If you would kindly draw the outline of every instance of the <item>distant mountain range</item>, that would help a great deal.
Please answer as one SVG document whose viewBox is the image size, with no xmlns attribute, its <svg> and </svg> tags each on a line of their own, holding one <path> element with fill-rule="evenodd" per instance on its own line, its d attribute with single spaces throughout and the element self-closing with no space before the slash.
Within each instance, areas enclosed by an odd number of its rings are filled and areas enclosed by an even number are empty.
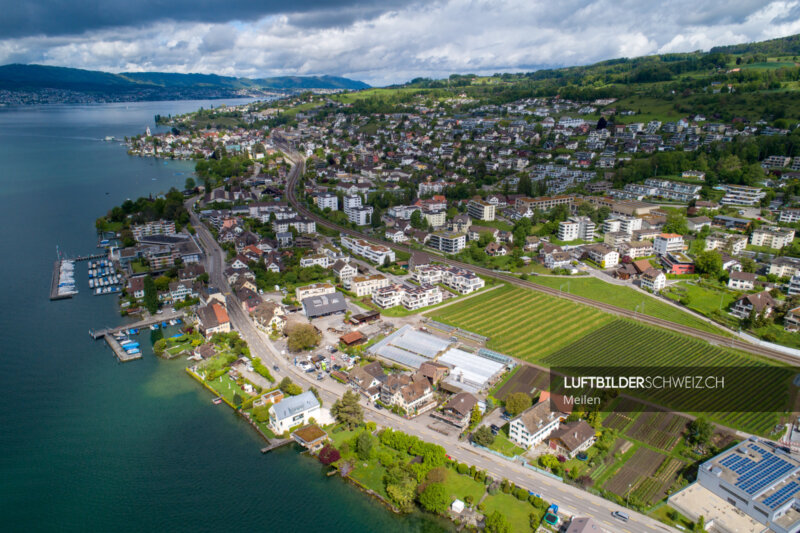
<svg viewBox="0 0 800 533">
<path fill-rule="evenodd" d="M 0 91 L 7 91 L 12 94 L 4 96 L 3 100 L 14 100 L 15 96 L 30 95 L 48 96 L 49 100 L 59 96 L 65 101 L 80 99 L 81 93 L 88 100 L 107 101 L 198 98 L 212 98 L 254 95 L 265 92 L 289 92 L 308 89 L 340 89 L 355 90 L 369 88 L 367 84 L 360 81 L 334 76 L 287 76 L 253 79 L 201 74 L 186 74 L 151 72 L 113 74 L 99 71 L 37 65 L 9 64 L 0 67 Z"/>
</svg>

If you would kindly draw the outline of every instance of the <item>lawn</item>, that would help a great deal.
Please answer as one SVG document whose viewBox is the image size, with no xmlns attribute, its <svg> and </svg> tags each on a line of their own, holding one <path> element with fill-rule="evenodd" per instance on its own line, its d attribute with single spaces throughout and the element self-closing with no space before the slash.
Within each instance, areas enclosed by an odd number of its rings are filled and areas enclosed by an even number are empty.
<svg viewBox="0 0 800 533">
<path fill-rule="evenodd" d="M 529 279 L 530 282 L 558 289 L 568 283 L 567 292 L 597 301 L 612 304 L 630 310 L 637 310 L 651 316 L 694 328 L 700 330 L 727 336 L 725 331 L 712 325 L 693 315 L 655 298 L 628 287 L 623 287 L 604 282 L 596 278 L 590 277 L 571 278 L 567 280 L 563 278 L 535 276 Z"/>
<path fill-rule="evenodd" d="M 488 515 L 495 511 L 499 511 L 508 521 L 511 527 L 511 531 L 518 532 L 528 532 L 532 531 L 530 524 L 530 514 L 534 512 L 533 506 L 528 501 L 521 501 L 512 495 L 501 492 L 495 495 L 487 497 L 483 502 L 485 509 L 485 514 Z"/>
<path fill-rule="evenodd" d="M 485 492 L 485 487 L 484 483 L 476 481 L 472 478 L 468 476 L 459 474 L 453 470 L 448 468 L 444 485 L 448 495 L 452 499 L 457 498 L 463 501 L 468 496 L 472 496 L 472 500 L 476 505 Z"/>
<path fill-rule="evenodd" d="M 590 307 L 518 287 L 504 286 L 500 288 L 428 314 L 434 320 L 470 331 L 490 338 L 487 347 L 523 359 L 534 360 L 565 346 L 589 332 L 612 321 L 612 316 Z M 564 321 L 563 316 L 570 316 L 572 321 Z"/>
<path fill-rule="evenodd" d="M 149 271 L 149 267 L 144 264 L 142 260 L 137 260 L 130 263 L 132 270 L 134 274 L 145 273 Z"/>
<path fill-rule="evenodd" d="M 518 446 L 508 439 L 508 424 L 505 424 L 501 430 L 496 436 L 494 441 L 490 447 L 490 449 L 494 450 L 508 457 L 512 457 L 523 454 L 526 450 Z"/>
<path fill-rule="evenodd" d="M 355 458 L 354 463 L 355 468 L 348 475 L 366 487 L 373 490 L 379 494 L 384 498 L 388 499 L 388 495 L 386 494 L 383 479 L 387 470 L 375 460 L 366 463 Z"/>
<path fill-rule="evenodd" d="M 228 374 L 224 374 L 212 382 L 206 381 L 207 384 L 218 393 L 218 395 L 224 398 L 235 405 L 234 397 L 237 393 L 243 400 L 249 397 L 249 395 L 243 391 L 235 381 L 230 378 Z"/>
</svg>

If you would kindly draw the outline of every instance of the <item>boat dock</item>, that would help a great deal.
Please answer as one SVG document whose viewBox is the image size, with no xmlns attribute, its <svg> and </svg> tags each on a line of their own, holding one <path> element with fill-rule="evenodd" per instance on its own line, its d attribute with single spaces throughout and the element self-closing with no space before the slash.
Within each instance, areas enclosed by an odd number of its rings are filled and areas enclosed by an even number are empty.
<svg viewBox="0 0 800 533">
<path fill-rule="evenodd" d="M 51 281 L 50 296 L 50 300 L 58 300 L 70 298 L 78 292 L 76 288 L 72 271 L 74 264 L 72 261 L 59 259 L 54 263 Z"/>
<path fill-rule="evenodd" d="M 104 338 L 107 343 L 111 348 L 120 362 L 127 362 L 138 359 L 142 357 L 141 351 L 131 354 L 125 351 L 125 350 L 116 339 L 113 335 L 105 335 Z"/>
<path fill-rule="evenodd" d="M 260 450 L 262 454 L 264 454 L 290 443 L 293 442 L 293 439 L 283 439 L 279 440 L 276 440 L 272 442 L 267 446 Z"/>
<path fill-rule="evenodd" d="M 182 318 L 186 315 L 184 311 L 177 311 L 179 312 L 167 313 L 160 315 L 155 315 L 143 320 L 114 328 L 107 328 L 96 330 L 90 330 L 89 335 L 96 340 L 116 334 L 127 329 L 143 329 L 155 324 L 159 324 L 163 322 L 168 322 L 173 319 L 178 318 Z"/>
</svg>

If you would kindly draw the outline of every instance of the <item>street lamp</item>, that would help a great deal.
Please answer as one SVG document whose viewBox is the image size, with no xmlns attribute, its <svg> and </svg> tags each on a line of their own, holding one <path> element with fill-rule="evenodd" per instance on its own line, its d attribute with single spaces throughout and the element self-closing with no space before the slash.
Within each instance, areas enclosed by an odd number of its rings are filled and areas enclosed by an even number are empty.
<svg viewBox="0 0 800 533">
<path fill-rule="evenodd" d="M 630 491 L 632 484 L 633 483 L 629 483 L 628 488 L 628 490 L 626 494 L 626 508 L 629 508 L 629 499 Z"/>
</svg>

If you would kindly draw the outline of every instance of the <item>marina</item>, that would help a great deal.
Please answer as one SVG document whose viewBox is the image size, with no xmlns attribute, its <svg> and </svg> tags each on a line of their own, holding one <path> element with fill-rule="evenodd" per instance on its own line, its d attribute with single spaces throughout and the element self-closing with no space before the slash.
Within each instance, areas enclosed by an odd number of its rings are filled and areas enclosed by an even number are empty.
<svg viewBox="0 0 800 533">
<path fill-rule="evenodd" d="M 54 264 L 51 281 L 50 300 L 57 300 L 70 298 L 78 293 L 74 278 L 74 260 L 58 259 Z"/>
<path fill-rule="evenodd" d="M 101 259 L 97 260 L 93 259 L 88 262 L 88 284 L 94 295 L 111 294 L 120 293 L 123 280 L 123 276 L 117 272 L 113 262 L 107 259 Z"/>
</svg>

